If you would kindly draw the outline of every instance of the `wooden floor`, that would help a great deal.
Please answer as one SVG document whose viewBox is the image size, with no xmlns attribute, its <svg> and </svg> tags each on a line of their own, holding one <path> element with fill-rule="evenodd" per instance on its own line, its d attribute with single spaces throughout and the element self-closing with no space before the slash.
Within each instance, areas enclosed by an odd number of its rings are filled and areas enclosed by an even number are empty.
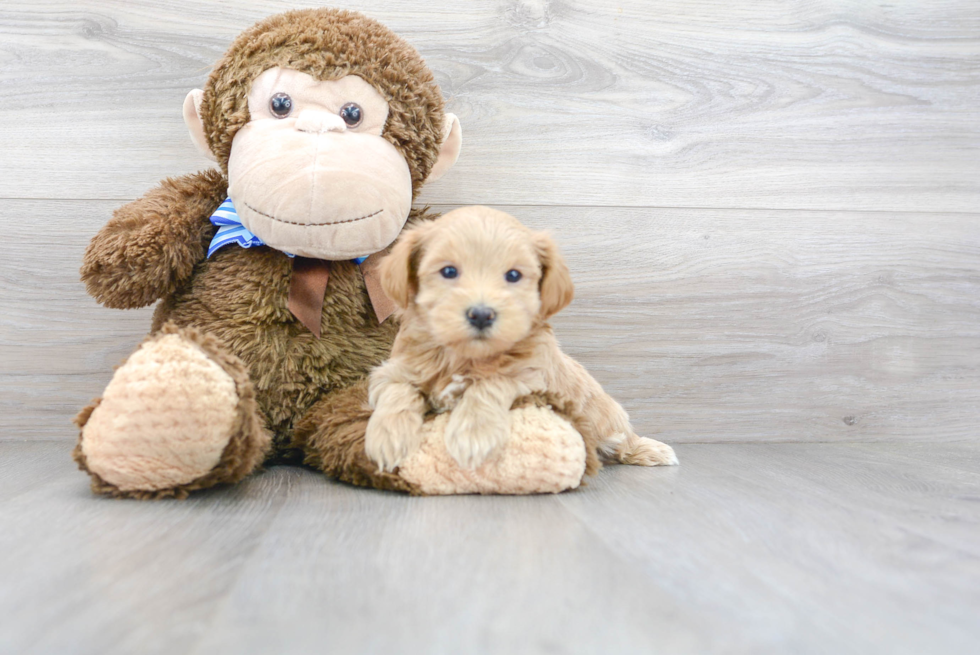
<svg viewBox="0 0 980 655">
<path fill-rule="evenodd" d="M 888 2 L 845 0 L 485 0 L 355 0 L 4 0 L 0 6 L 0 393 L 0 655 L 27 653 L 713 653 L 980 653 L 980 4 L 975 0 Z M 181 104 L 238 32 L 271 13 L 315 3 L 347 6 L 380 19 L 419 47 L 464 128 L 463 151 L 456 167 L 419 196 L 440 212 L 465 204 L 492 204 L 554 234 L 569 261 L 577 300 L 554 320 L 559 339 L 629 410 L 639 431 L 678 446 L 679 469 L 608 468 L 583 491 L 550 497 L 416 499 L 344 487 L 302 468 L 273 468 L 238 485 L 177 502 L 115 502 L 93 497 L 68 456 L 76 435 L 70 418 L 104 388 L 117 364 L 146 336 L 151 309 L 123 312 L 97 307 L 77 279 L 84 246 L 117 206 L 144 193 L 162 178 L 205 168 L 181 120 Z"/>
<path fill-rule="evenodd" d="M 93 499 L 83 478 L 73 473 L 66 443 L 56 442 L 3 442 L 0 450 L 0 653 L 402 653 L 888 653 L 976 653 L 980 638 L 980 448 L 975 444 L 692 444 L 678 447 L 682 466 L 669 469 L 607 468 L 585 489 L 556 496 L 414 498 L 349 488 L 299 468 L 273 467 L 238 486 L 200 494 L 185 502 L 131 502 Z"/>
</svg>

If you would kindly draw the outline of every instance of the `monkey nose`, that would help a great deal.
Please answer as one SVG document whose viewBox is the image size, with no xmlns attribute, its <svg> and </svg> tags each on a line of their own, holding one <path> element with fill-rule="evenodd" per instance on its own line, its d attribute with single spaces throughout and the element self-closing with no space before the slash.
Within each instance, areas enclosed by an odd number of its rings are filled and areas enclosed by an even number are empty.
<svg viewBox="0 0 980 655">
<path fill-rule="evenodd" d="M 466 315 L 468 322 L 479 330 L 484 330 L 493 324 L 496 316 L 494 311 L 490 308 L 483 305 L 467 308 Z"/>
<path fill-rule="evenodd" d="M 317 134 L 332 131 L 342 132 L 346 130 L 346 125 L 343 120 L 339 115 L 322 110 L 312 109 L 303 109 L 296 118 L 295 128 L 300 131 Z"/>
</svg>

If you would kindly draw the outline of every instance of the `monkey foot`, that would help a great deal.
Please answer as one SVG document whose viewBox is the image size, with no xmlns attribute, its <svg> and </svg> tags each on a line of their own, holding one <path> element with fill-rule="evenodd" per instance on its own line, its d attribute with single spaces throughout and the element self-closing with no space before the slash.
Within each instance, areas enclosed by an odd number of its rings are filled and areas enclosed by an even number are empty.
<svg viewBox="0 0 980 655">
<path fill-rule="evenodd" d="M 401 477 L 416 486 L 421 493 L 432 495 L 486 493 L 515 495 L 535 493 L 556 493 L 578 487 L 587 469 L 587 453 L 582 437 L 569 422 L 546 407 L 531 406 L 511 410 L 511 438 L 477 469 L 462 468 L 446 449 L 444 435 L 450 414 L 442 414 L 424 425 L 422 446 L 399 467 Z"/>
<path fill-rule="evenodd" d="M 242 362 L 226 352 L 215 339 L 191 329 L 167 326 L 156 336 L 143 344 L 116 372 L 100 400 L 82 412 L 76 420 L 82 429 L 75 456 L 81 467 L 93 476 L 93 490 L 111 495 L 141 497 L 186 496 L 188 491 L 242 478 L 260 464 L 269 445 L 269 436 L 258 418 L 252 389 Z"/>
</svg>

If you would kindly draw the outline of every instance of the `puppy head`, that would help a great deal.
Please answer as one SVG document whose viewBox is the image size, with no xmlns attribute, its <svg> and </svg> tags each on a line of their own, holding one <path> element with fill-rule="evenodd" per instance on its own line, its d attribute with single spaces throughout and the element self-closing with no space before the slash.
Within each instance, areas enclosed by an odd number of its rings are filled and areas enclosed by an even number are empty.
<svg viewBox="0 0 980 655">
<path fill-rule="evenodd" d="M 568 268 L 548 234 L 531 231 L 508 214 L 485 207 L 465 207 L 453 211 L 434 221 L 424 223 L 405 232 L 381 266 L 381 280 L 385 293 L 403 309 L 412 309 L 413 319 L 421 321 L 437 342 L 470 359 L 484 358 L 507 350 L 530 333 L 536 322 L 550 317 L 572 301 L 573 287 Z"/>
</svg>

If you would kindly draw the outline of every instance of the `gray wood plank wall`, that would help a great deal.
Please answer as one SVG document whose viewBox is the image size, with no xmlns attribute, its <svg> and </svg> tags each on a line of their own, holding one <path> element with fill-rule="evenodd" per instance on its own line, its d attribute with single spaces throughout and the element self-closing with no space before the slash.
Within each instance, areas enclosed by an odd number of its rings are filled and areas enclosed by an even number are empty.
<svg viewBox="0 0 980 655">
<path fill-rule="evenodd" d="M 464 151 L 456 168 L 420 198 L 440 209 L 475 203 L 495 205 L 555 234 L 567 254 L 578 288 L 577 301 L 555 321 L 566 350 L 584 362 L 630 411 L 641 431 L 671 442 L 957 440 L 976 438 L 980 416 L 980 4 L 967 0 L 920 3 L 589 0 L 466 3 L 367 0 L 329 4 L 360 9 L 401 33 L 426 56 L 464 130 Z M 297 4 L 251 0 L 237 2 L 86 0 L 67 2 L 6 0 L 0 8 L 0 222 L 6 248 L 0 263 L 0 440 L 75 438 L 69 417 L 100 390 L 149 327 L 149 310 L 122 312 L 101 308 L 86 296 L 76 274 L 85 244 L 119 203 L 136 198 L 162 178 L 208 166 L 190 144 L 179 112 L 185 92 L 200 85 L 233 36 L 256 20 Z"/>
</svg>

